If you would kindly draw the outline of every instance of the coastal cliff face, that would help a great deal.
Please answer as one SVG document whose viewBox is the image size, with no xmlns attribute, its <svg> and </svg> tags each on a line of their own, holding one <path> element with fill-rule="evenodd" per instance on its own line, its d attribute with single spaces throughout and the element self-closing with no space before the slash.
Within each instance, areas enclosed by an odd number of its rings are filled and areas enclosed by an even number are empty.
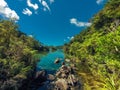
<svg viewBox="0 0 120 90">
<path fill-rule="evenodd" d="M 14 22 L 5 20 L 0 20 L 0 90 L 17 90 L 21 88 L 22 89 L 24 85 L 27 89 L 27 85 L 29 85 L 29 79 L 32 79 L 34 70 L 36 66 L 36 63 L 39 59 L 39 53 L 43 52 L 48 51 L 48 48 L 44 47 L 42 44 L 37 41 L 32 37 L 28 36 L 25 34 L 19 31 L 18 27 Z"/>
<path fill-rule="evenodd" d="M 81 32 L 80 34 L 76 35 L 72 41 L 64 46 L 64 50 L 67 58 L 71 59 L 70 62 L 76 64 L 77 66 L 77 72 L 80 79 L 82 83 L 82 86 L 83 90 L 119 90 L 120 88 L 120 78 L 119 80 L 120 74 L 120 10 L 120 0 L 108 0 L 108 1 L 103 9 L 94 16 L 91 21 L 92 23 L 92 25 Z"/>
</svg>

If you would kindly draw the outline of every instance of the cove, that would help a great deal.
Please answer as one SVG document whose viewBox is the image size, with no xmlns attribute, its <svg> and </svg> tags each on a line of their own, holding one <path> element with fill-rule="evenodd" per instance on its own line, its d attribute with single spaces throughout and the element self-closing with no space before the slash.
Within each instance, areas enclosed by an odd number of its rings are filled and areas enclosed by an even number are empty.
<svg viewBox="0 0 120 90">
<path fill-rule="evenodd" d="M 64 56 L 65 58 L 63 50 L 59 50 L 61 49 L 58 50 L 53 52 L 51 51 L 47 54 L 41 57 L 39 62 L 37 64 L 37 68 L 36 66 L 37 71 L 42 70 L 46 70 L 48 74 L 53 74 L 57 71 L 55 70 L 58 70 L 61 65 L 61 64 L 64 60 Z M 56 64 L 53 62 L 57 59 L 55 58 L 60 58 L 60 60 L 61 58 L 60 63 Z"/>
<path fill-rule="evenodd" d="M 78 80 L 74 74 L 75 74 L 75 68 L 74 66 L 72 67 L 67 64 L 63 64 L 65 56 L 63 51 L 62 50 L 58 50 L 54 52 L 50 52 L 46 55 L 41 58 L 40 59 L 40 60 L 37 65 L 37 68 L 38 72 L 42 70 L 46 70 L 47 74 L 47 75 L 51 75 L 56 78 L 53 81 L 52 83 L 51 80 L 47 79 L 48 80 L 44 81 L 44 84 L 40 86 L 39 86 L 37 90 L 55 90 L 53 89 L 58 90 L 79 90 L 80 88 L 80 84 Z M 60 62 L 57 64 L 53 63 L 55 62 L 57 58 L 60 58 Z M 38 77 L 38 82 L 44 78 L 44 77 L 43 77 L 39 79 Z"/>
<path fill-rule="evenodd" d="M 45 70 L 47 71 L 47 74 L 55 74 L 56 71 L 60 68 L 62 64 L 61 64 L 64 60 L 64 56 L 65 58 L 63 50 L 58 50 L 53 52 L 50 50 L 51 51 L 47 54 L 41 57 L 39 62 L 38 62 L 36 67 L 36 71 Z M 47 90 L 47 85 L 42 85 L 44 86 L 40 86 L 37 90 Z M 60 63 L 56 64 L 53 62 L 57 59 L 55 58 L 60 58 L 60 60 L 61 58 Z"/>
</svg>

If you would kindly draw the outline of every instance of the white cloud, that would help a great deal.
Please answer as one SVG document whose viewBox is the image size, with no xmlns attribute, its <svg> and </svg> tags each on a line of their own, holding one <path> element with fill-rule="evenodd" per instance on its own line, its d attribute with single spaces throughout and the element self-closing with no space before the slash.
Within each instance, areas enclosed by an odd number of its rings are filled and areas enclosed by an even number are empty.
<svg viewBox="0 0 120 90">
<path fill-rule="evenodd" d="M 39 5 L 35 3 L 36 4 L 32 4 L 31 1 L 32 0 L 27 0 L 27 5 L 35 10 L 36 10 L 40 7 L 37 6 Z"/>
<path fill-rule="evenodd" d="M 103 3 L 104 0 L 97 0 L 96 3 L 99 4 Z"/>
<path fill-rule="evenodd" d="M 1 0 L 0 3 L 0 15 L 1 15 L 6 18 L 9 18 L 13 20 L 19 20 L 19 16 L 17 14 L 14 10 L 10 9 L 6 1 L 5 3 L 5 0 Z"/>
<path fill-rule="evenodd" d="M 39 1 L 42 5 L 44 8 L 43 9 L 45 12 L 47 8 L 50 12 L 51 11 L 49 6 L 48 6 L 47 2 L 43 0 L 39 0 Z"/>
<path fill-rule="evenodd" d="M 52 0 L 49 0 L 50 4 L 54 3 L 56 1 Z"/>
<path fill-rule="evenodd" d="M 24 11 L 22 13 L 26 15 L 31 16 L 32 15 L 32 11 L 31 11 L 27 8 L 22 10 Z"/>
<path fill-rule="evenodd" d="M 72 18 L 71 20 L 70 18 L 70 23 L 76 25 L 78 27 L 85 27 L 88 26 L 86 27 L 91 26 L 91 23 L 87 22 L 81 22 L 76 19 L 77 18 Z"/>
</svg>

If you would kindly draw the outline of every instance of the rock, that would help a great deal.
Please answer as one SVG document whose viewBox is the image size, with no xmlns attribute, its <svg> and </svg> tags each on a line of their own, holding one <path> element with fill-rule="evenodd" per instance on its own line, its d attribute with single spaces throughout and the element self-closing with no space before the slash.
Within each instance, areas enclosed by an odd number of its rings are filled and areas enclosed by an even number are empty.
<svg viewBox="0 0 120 90">
<path fill-rule="evenodd" d="M 61 70 L 68 70 L 68 67 L 66 65 L 62 65 L 60 69 Z"/>
<path fill-rule="evenodd" d="M 61 76 L 61 78 L 67 78 L 67 75 L 64 73 L 62 73 Z"/>
<path fill-rule="evenodd" d="M 75 70 L 72 68 L 76 66 L 70 67 L 72 66 L 68 66 L 64 64 L 60 67 L 60 68 L 55 75 L 56 77 L 56 79 L 55 79 L 53 84 L 51 84 L 52 88 L 49 90 L 80 90 L 80 86 L 81 87 L 79 82 L 77 78 L 75 76 Z"/>
<path fill-rule="evenodd" d="M 66 62 L 70 62 L 70 59 L 65 59 Z"/>
<path fill-rule="evenodd" d="M 69 88 L 69 87 L 66 80 L 64 79 L 58 79 L 55 84 L 56 86 L 54 87 L 58 90 L 68 90 Z"/>
<path fill-rule="evenodd" d="M 54 75 L 50 74 L 48 74 L 47 79 L 51 81 L 55 80 L 55 79 Z"/>
<path fill-rule="evenodd" d="M 65 62 L 62 62 L 62 65 L 65 65 Z"/>
<path fill-rule="evenodd" d="M 61 72 L 67 75 L 71 72 L 70 71 L 68 67 L 69 66 L 62 65 L 61 69 L 60 70 Z"/>
<path fill-rule="evenodd" d="M 47 75 L 45 74 L 47 74 L 45 70 L 40 71 L 36 72 L 35 78 L 41 77 L 42 76 L 43 77 Z"/>
<path fill-rule="evenodd" d="M 59 77 L 61 74 L 61 72 L 59 71 L 56 73 L 56 77 Z"/>
<path fill-rule="evenodd" d="M 77 84 L 77 80 L 73 74 L 70 74 L 68 77 L 69 84 L 72 84 L 70 85 L 75 86 Z"/>
<path fill-rule="evenodd" d="M 56 64 L 60 63 L 60 59 L 58 58 L 53 62 Z"/>
<path fill-rule="evenodd" d="M 15 81 L 11 79 L 10 80 L 4 81 L 4 83 L 0 86 L 0 90 L 18 90 L 19 86 L 17 82 L 18 81 Z"/>
<path fill-rule="evenodd" d="M 43 71 L 39 71 L 37 72 L 33 81 L 34 84 L 38 84 L 39 85 L 43 84 L 43 81 L 44 83 L 47 79 L 47 75 L 45 74 L 47 74 L 45 70 L 41 70 Z"/>
</svg>

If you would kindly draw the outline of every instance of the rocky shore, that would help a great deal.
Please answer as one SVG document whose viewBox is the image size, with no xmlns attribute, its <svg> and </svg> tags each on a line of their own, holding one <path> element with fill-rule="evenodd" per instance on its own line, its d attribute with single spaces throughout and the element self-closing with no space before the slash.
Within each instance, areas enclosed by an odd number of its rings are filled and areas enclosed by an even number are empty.
<svg viewBox="0 0 120 90">
<path fill-rule="evenodd" d="M 62 65 L 59 69 L 54 75 L 50 74 L 46 74 L 48 73 L 44 70 L 36 72 L 36 74 L 33 80 L 31 85 L 33 86 L 32 89 L 33 90 L 35 90 L 40 87 L 44 87 L 44 90 L 80 90 L 80 88 L 81 86 L 79 81 L 77 77 L 76 76 L 75 70 L 76 68 L 74 64 L 73 66 L 67 65 L 63 62 L 62 61 Z M 38 89 L 41 90 L 43 89 Z"/>
<path fill-rule="evenodd" d="M 74 65 L 73 67 L 67 65 L 66 66 L 64 62 L 63 64 L 60 68 L 56 73 L 55 76 L 55 80 L 52 82 L 51 82 L 49 86 L 50 86 L 49 89 L 50 90 L 80 90 L 80 83 L 75 74 L 75 69 Z"/>
</svg>

